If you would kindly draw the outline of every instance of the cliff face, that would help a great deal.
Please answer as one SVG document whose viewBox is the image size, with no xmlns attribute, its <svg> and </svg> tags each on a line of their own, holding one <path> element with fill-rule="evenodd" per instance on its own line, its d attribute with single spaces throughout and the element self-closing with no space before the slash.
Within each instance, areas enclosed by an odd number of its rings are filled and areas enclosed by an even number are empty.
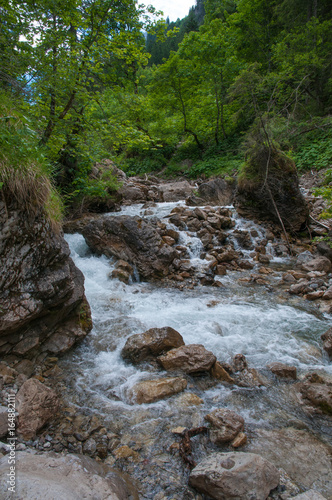
<svg viewBox="0 0 332 500">
<path fill-rule="evenodd" d="M 90 331 L 92 326 L 90 309 L 84 294 L 84 279 L 82 273 L 77 269 L 69 255 L 69 248 L 61 234 L 56 234 L 42 212 L 38 211 L 33 215 L 26 213 L 14 202 L 7 204 L 0 202 L 0 356 L 13 362 L 22 358 L 26 358 L 39 363 L 49 354 L 56 355 L 64 352 Z"/>
</svg>

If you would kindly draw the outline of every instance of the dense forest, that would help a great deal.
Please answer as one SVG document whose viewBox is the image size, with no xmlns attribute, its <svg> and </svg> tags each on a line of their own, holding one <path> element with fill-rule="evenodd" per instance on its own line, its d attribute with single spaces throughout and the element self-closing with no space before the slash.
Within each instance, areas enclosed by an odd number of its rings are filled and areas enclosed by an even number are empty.
<svg viewBox="0 0 332 500">
<path fill-rule="evenodd" d="M 0 9 L 0 189 L 8 188 L 16 196 L 40 199 L 55 219 L 61 217 L 61 205 L 69 207 L 96 196 L 105 196 L 116 189 L 116 182 L 109 174 L 100 179 L 92 179 L 89 174 L 94 163 L 104 158 L 110 158 L 129 175 L 150 173 L 166 176 L 185 176 L 193 178 L 215 175 L 231 176 L 240 171 L 250 150 L 257 141 L 271 143 L 295 160 L 298 169 L 326 169 L 326 187 L 321 190 L 331 200 L 331 174 L 332 154 L 331 128 L 332 86 L 332 26 L 330 1 L 324 0 L 198 0 L 185 19 L 171 23 L 152 7 L 146 8 L 132 0 L 28 0 L 24 2 L 4 0 Z"/>
</svg>

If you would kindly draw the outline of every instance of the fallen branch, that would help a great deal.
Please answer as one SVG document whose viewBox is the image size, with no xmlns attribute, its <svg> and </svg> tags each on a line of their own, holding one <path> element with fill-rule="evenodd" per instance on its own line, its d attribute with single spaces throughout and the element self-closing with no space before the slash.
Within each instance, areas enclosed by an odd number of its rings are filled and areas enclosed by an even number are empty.
<svg viewBox="0 0 332 500">
<path fill-rule="evenodd" d="M 180 435 L 182 439 L 179 445 L 179 452 L 182 459 L 187 466 L 192 470 L 196 465 L 196 463 L 193 458 L 192 453 L 192 448 L 190 438 L 199 434 L 207 432 L 208 428 L 204 426 L 199 427 L 183 431 Z"/>
<path fill-rule="evenodd" d="M 325 228 L 330 231 L 331 229 L 330 227 L 313 218 L 311 215 L 309 215 L 310 219 L 314 221 L 317 224 Z"/>
</svg>

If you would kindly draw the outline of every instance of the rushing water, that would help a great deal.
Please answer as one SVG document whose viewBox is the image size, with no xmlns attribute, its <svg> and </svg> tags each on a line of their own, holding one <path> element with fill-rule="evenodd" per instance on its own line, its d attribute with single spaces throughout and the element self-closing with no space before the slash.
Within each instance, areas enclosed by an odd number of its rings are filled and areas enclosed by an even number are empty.
<svg viewBox="0 0 332 500">
<path fill-rule="evenodd" d="M 291 420 L 306 419 L 296 403 L 288 398 L 288 386 L 274 382 L 265 365 L 277 361 L 296 366 L 300 375 L 313 370 L 332 376 L 332 367 L 321 348 L 320 335 L 330 327 L 329 318 L 313 312 L 311 304 L 306 305 L 297 298 L 287 301 L 264 287 L 242 284 L 236 280 L 247 272 L 234 273 L 218 278 L 222 284 L 220 288 L 201 286 L 191 289 L 164 288 L 153 284 L 135 282 L 127 285 L 109 277 L 114 265 L 109 259 L 92 255 L 80 234 L 66 235 L 75 262 L 85 275 L 86 295 L 91 307 L 94 328 L 84 343 L 62 362 L 70 381 L 67 399 L 89 414 L 95 412 L 104 420 L 106 427 L 121 436 L 121 442 L 130 445 L 135 444 L 143 460 L 152 460 L 158 469 L 159 487 L 155 483 L 155 472 L 152 465 L 150 477 L 141 462 L 128 469 L 146 484 L 142 498 L 152 499 L 158 491 L 169 491 L 165 498 L 188 498 L 177 489 L 182 481 L 178 459 L 165 452 L 171 436 L 170 429 L 177 426 L 193 427 L 202 425 L 205 415 L 214 408 L 227 406 L 241 414 L 249 426 L 281 427 Z M 201 344 L 214 353 L 219 361 L 228 362 L 238 353 L 244 353 L 250 366 L 259 369 L 267 378 L 267 386 L 259 390 L 233 388 L 209 381 L 208 377 L 191 380 L 184 394 L 194 394 L 202 399 L 201 405 L 193 404 L 183 394 L 151 404 L 135 405 L 130 401 L 130 388 L 139 381 L 167 375 L 150 366 L 136 367 L 123 362 L 120 351 L 130 335 L 143 332 L 150 328 L 169 326 L 180 332 L 186 344 Z M 184 232 L 181 237 L 181 243 L 191 247 L 191 255 L 197 266 L 204 265 L 199 256 L 201 249 L 199 240 Z M 149 210 L 146 216 L 166 217 L 175 205 L 168 203 Z M 144 215 L 144 209 L 136 205 L 124 209 L 121 213 Z M 244 221 L 237 219 L 235 228 L 243 228 Z M 313 433 L 320 431 L 310 423 Z M 261 229 L 255 228 L 261 238 Z M 202 449 L 198 449 L 196 454 L 204 453 Z"/>
</svg>

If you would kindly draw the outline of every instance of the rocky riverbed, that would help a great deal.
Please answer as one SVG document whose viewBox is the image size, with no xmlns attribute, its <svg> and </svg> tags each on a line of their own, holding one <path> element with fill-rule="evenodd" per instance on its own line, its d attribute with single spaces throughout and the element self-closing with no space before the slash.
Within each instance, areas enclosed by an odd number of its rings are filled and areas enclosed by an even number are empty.
<svg viewBox="0 0 332 500">
<path fill-rule="evenodd" d="M 92 468 L 91 474 L 100 478 L 98 498 L 107 498 L 107 487 L 114 487 L 119 498 L 139 498 L 156 500 L 218 498 L 270 498 L 282 500 L 290 498 L 332 498 L 331 435 L 332 396 L 331 345 L 332 280 L 330 255 L 324 244 L 313 246 L 309 236 L 285 239 L 282 231 L 270 223 L 262 225 L 240 218 L 232 208 L 213 205 L 190 206 L 172 201 L 160 204 L 142 200 L 142 204 L 126 206 L 120 213 L 76 221 L 67 227 L 73 234 L 67 236 L 74 261 L 85 275 L 86 294 L 92 310 L 94 329 L 81 345 L 60 359 L 55 355 L 46 357 L 32 377 L 8 358 L 0 367 L 3 402 L 10 388 L 18 389 L 17 402 L 19 412 L 17 453 L 29 464 L 26 453 L 66 453 L 90 457 L 105 469 Z M 110 486 L 110 474 L 119 474 L 120 485 Z M 227 484 L 221 493 L 220 483 Z M 238 477 L 246 477 L 242 485 Z"/>
</svg>

